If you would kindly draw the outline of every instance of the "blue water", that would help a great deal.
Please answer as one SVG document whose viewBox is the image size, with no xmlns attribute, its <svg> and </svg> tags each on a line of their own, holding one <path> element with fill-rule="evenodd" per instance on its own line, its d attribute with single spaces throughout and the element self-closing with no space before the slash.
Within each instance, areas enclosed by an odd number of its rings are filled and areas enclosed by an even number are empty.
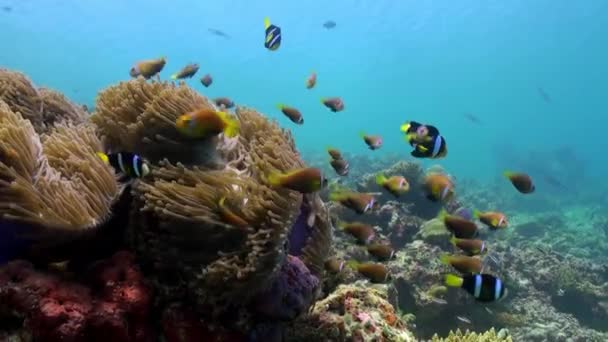
<svg viewBox="0 0 608 342">
<path fill-rule="evenodd" d="M 277 119 L 283 126 L 291 128 L 302 152 L 323 152 L 326 145 L 361 154 L 396 152 L 409 156 L 409 149 L 398 130 L 401 123 L 411 119 L 436 125 L 448 140 L 449 156 L 440 162 L 456 176 L 491 180 L 497 175 L 501 158 L 493 147 L 501 142 L 517 153 L 533 148 L 542 151 L 567 144 L 583 159 L 587 176 L 603 175 L 608 168 L 605 156 L 606 103 L 608 68 L 608 2 L 600 0 L 574 2 L 561 0 L 364 1 L 346 0 L 271 1 L 235 0 L 202 1 L 114 0 L 61 1 L 41 0 L 0 0 L 0 6 L 12 6 L 12 12 L 0 11 L 0 66 L 25 72 L 40 86 L 56 88 L 75 101 L 93 106 L 95 94 L 101 89 L 129 77 L 128 70 L 135 61 L 165 56 L 169 62 L 161 74 L 163 80 L 189 62 L 201 63 L 201 71 L 188 83 L 208 96 L 229 96 L 241 105 L 251 106 Z M 283 30 L 283 41 L 279 51 L 271 52 L 263 48 L 265 15 Z M 277 102 L 295 106 L 304 113 L 305 123 L 302 127 L 290 123 L 276 108 Z M 380 151 L 369 151 L 358 136 L 360 130 L 384 136 L 385 145 Z M 332 114 L 318 102 L 322 96 L 341 96 L 345 101 L 346 111 Z M 312 69 L 318 73 L 317 88 L 306 90 L 303 83 Z M 215 83 L 206 90 L 197 79 L 205 73 L 212 73 Z M 220 29 L 231 36 L 230 40 L 207 33 L 208 28 Z M 472 113 L 483 122 L 479 126 L 465 119 L 464 113 Z M 327 20 L 334 20 L 338 26 L 330 31 L 321 26 Z M 549 104 L 539 95 L 539 86 L 552 98 Z"/>
</svg>

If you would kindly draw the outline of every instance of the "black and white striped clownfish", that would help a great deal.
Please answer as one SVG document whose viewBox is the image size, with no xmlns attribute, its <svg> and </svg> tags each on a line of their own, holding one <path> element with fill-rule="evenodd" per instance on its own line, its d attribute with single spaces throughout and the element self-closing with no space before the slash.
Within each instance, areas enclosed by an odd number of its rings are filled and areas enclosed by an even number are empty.
<svg viewBox="0 0 608 342">
<path fill-rule="evenodd" d="M 106 154 L 102 152 L 98 152 L 97 155 L 107 164 L 113 167 L 115 171 L 129 178 L 142 178 L 149 174 L 150 170 L 148 166 L 139 155 L 128 152 L 121 152 Z"/>
</svg>

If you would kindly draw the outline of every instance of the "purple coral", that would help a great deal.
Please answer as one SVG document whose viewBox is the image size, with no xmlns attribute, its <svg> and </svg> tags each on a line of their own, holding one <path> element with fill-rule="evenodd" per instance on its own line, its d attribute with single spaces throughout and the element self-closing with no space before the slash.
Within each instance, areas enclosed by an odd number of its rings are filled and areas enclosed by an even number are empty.
<svg viewBox="0 0 608 342">
<path fill-rule="evenodd" d="M 270 320 L 291 320 L 307 310 L 310 306 L 315 298 L 319 282 L 318 278 L 311 274 L 305 264 L 298 258 L 294 256 L 288 255 L 286 261 L 282 266 L 275 279 L 267 289 L 255 295 L 252 301 L 252 310 Z"/>
</svg>

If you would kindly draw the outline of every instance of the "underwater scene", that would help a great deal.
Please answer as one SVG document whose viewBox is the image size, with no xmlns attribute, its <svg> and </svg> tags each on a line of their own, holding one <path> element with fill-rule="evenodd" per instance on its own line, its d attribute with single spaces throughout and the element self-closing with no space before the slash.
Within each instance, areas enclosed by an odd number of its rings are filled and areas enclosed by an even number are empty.
<svg viewBox="0 0 608 342">
<path fill-rule="evenodd" d="M 608 1 L 519 0 L 380 0 L 288 1 L 0 0 L 0 342 L 50 341 L 175 342 L 401 342 L 410 341 L 457 342 L 608 342 L 608 162 L 606 150 L 608 75 Z"/>
</svg>

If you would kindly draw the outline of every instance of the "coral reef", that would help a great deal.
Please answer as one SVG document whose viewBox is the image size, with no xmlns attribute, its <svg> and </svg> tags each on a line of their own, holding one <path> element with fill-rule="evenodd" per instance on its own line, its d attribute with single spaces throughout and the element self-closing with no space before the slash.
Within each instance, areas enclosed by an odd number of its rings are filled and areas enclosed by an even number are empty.
<svg viewBox="0 0 608 342">
<path fill-rule="evenodd" d="M 176 118 L 197 109 L 217 109 L 212 102 L 184 84 L 136 79 L 114 85 L 99 93 L 93 115 L 54 90 L 36 88 L 24 74 L 0 69 L 0 265 L 0 283 L 0 339 L 64 341 L 107 339 L 119 341 L 278 341 L 531 341 L 608 341 L 608 261 L 604 256 L 608 246 L 597 234 L 604 235 L 606 217 L 580 204 L 548 211 L 544 206 L 564 203 L 546 196 L 529 204 L 512 193 L 497 197 L 501 184 L 489 186 L 464 180 L 457 183 L 455 197 L 443 205 L 449 213 L 457 208 L 501 210 L 509 217 L 509 228 L 493 231 L 481 227 L 479 238 L 486 240 L 489 253 L 481 256 L 485 272 L 500 275 L 509 293 L 500 301 L 486 304 L 477 302 L 465 291 L 444 286 L 443 276 L 454 269 L 438 261 L 441 254 L 459 252 L 449 242 L 449 233 L 436 217 L 442 205 L 429 200 L 420 185 L 428 172 L 447 172 L 436 165 L 424 171 L 418 163 L 401 161 L 402 156 L 382 157 L 343 153 L 351 166 L 349 176 L 329 180 L 333 185 L 375 195 L 379 203 L 364 214 L 357 214 L 338 204 L 326 203 L 327 191 L 308 195 L 269 185 L 266 175 L 306 166 L 290 133 L 252 108 L 238 107 L 229 115 L 239 122 L 240 135 L 230 138 L 223 134 L 203 139 L 186 138 L 176 131 Z M 125 181 L 98 157 L 95 152 L 133 152 L 143 157 L 151 170 L 145 177 Z M 338 221 L 360 221 L 374 227 L 373 243 L 389 249 L 392 257 L 379 260 L 363 245 L 332 225 Z M 374 182 L 377 173 L 404 176 L 410 183 L 410 192 L 396 198 Z M 390 275 L 386 284 L 373 284 L 355 269 L 358 262 L 379 262 Z M 333 174 L 325 153 L 309 163 Z M 336 265 L 348 265 L 342 269 L 324 268 L 329 256 Z M 474 327 L 479 332 L 461 332 Z"/>
<path fill-rule="evenodd" d="M 387 294 L 378 289 L 363 287 L 356 285 L 342 285 L 332 294 L 315 304 L 310 314 L 297 320 L 288 328 L 287 341 L 325 341 L 329 342 L 346 341 L 387 341 L 396 342 L 415 341 L 414 337 L 408 330 L 405 323 L 399 316 L 391 304 L 387 300 Z"/>
<path fill-rule="evenodd" d="M 35 340 L 42 341 L 154 341 L 154 332 L 148 321 L 152 302 L 151 292 L 144 283 L 144 279 L 134 262 L 134 257 L 127 252 L 119 252 L 109 259 L 95 264 L 89 269 L 81 282 L 65 280 L 58 274 L 37 271 L 26 261 L 14 261 L 0 269 L 0 303 L 5 309 L 0 312 L 8 312 L 19 319 Z"/>
<path fill-rule="evenodd" d="M 459 330 L 452 332 L 445 338 L 439 338 L 437 335 L 433 336 L 432 342 L 512 342 L 511 338 L 505 330 L 500 330 L 497 334 L 494 329 L 492 329 L 482 334 L 467 331 L 463 333 L 463 332 Z"/>
</svg>

